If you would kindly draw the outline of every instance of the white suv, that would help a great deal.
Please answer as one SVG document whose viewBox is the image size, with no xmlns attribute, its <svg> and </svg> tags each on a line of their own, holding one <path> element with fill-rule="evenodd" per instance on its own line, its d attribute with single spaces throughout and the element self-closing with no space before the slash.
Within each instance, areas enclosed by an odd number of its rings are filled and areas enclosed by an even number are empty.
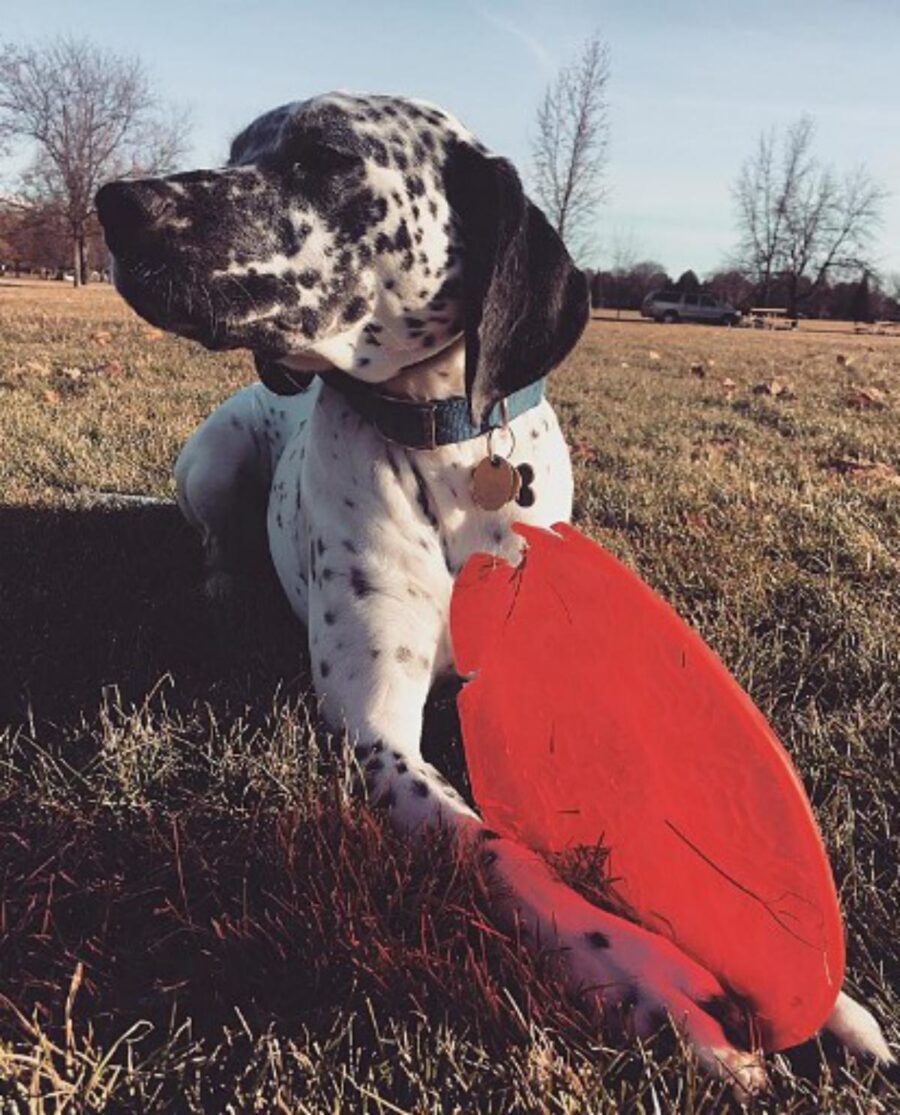
<svg viewBox="0 0 900 1115">
<path fill-rule="evenodd" d="M 685 292 L 674 290 L 653 291 L 643 300 L 640 314 L 660 322 L 673 323 L 681 321 L 704 322 L 731 326 L 737 324 L 741 317 L 741 313 L 728 303 L 720 301 L 710 294 L 701 292 Z"/>
</svg>

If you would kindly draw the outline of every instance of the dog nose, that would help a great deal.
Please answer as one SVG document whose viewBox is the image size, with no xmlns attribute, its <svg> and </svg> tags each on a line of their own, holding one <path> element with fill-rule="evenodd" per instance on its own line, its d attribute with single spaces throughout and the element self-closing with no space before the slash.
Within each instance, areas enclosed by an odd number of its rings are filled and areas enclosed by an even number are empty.
<svg viewBox="0 0 900 1115">
<path fill-rule="evenodd" d="M 172 198 L 166 194 L 162 184 L 151 180 L 137 181 L 120 181 L 107 184 L 98 191 L 95 202 L 99 219 L 103 227 L 109 247 L 113 250 L 126 244 L 132 244 L 158 226 L 173 206 Z"/>
</svg>

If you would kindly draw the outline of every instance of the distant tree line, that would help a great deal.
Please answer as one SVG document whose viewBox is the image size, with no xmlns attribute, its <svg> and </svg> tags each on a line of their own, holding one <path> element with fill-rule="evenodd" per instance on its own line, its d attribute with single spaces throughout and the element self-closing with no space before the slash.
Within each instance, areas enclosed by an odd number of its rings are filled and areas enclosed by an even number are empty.
<svg viewBox="0 0 900 1115">
<path fill-rule="evenodd" d="M 588 272 L 593 307 L 615 310 L 639 310 L 645 297 L 654 290 L 675 289 L 688 292 L 702 289 L 744 311 L 762 305 L 788 307 L 792 294 L 804 309 L 796 311 L 808 317 L 865 322 L 875 320 L 900 320 L 900 274 L 883 278 L 868 270 L 855 277 L 818 280 L 803 275 L 799 280 L 793 275 L 769 275 L 766 291 L 741 269 L 724 269 L 707 274 L 702 282 L 692 269 L 673 279 L 657 261 L 647 260 L 617 268 Z"/>
<path fill-rule="evenodd" d="M 761 134 L 754 152 L 745 162 L 733 187 L 739 241 L 731 262 L 722 269 L 706 276 L 703 289 L 744 311 L 753 307 L 781 307 L 791 315 L 864 321 L 900 318 L 900 275 L 878 276 L 871 257 L 886 192 L 862 166 L 842 174 L 814 154 L 815 125 L 805 116 L 780 133 L 774 130 Z M 637 310 L 648 293 L 660 289 L 699 290 L 701 284 L 692 270 L 673 280 L 662 265 L 652 260 L 634 262 L 631 257 L 591 276 L 592 303 L 596 307 Z"/>
<path fill-rule="evenodd" d="M 61 279 L 73 275 L 73 248 L 70 227 L 61 208 L 51 200 L 41 201 L 17 197 L 0 200 L 0 269 L 11 276 L 30 275 Z M 108 254 L 96 216 L 91 212 L 84 222 L 79 250 L 82 281 L 104 276 L 108 265 Z"/>
</svg>

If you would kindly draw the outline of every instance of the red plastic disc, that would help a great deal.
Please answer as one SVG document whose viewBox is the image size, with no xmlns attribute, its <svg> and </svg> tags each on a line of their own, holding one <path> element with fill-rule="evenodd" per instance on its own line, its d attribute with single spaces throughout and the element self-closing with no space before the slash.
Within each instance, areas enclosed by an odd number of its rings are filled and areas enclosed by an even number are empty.
<svg viewBox="0 0 900 1115">
<path fill-rule="evenodd" d="M 756 1013 L 764 1048 L 775 1051 L 804 1041 L 825 1023 L 841 987 L 844 968 L 843 930 L 832 875 L 809 802 L 789 757 L 763 717 L 710 649 L 647 585 L 603 549 L 563 523 L 549 531 L 518 524 L 528 548 L 517 568 L 491 555 L 473 555 L 458 578 L 451 605 L 452 639 L 460 675 L 476 674 L 459 693 L 459 709 L 473 793 L 488 825 L 535 848 L 555 851 L 601 842 L 609 848 L 608 870 L 621 894 L 648 927 L 667 936 L 749 1002 Z"/>
</svg>

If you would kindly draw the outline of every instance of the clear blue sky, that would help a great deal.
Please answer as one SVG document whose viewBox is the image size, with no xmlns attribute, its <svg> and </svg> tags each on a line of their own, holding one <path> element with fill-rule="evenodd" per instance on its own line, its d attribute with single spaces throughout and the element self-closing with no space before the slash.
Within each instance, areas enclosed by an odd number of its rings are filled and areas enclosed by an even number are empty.
<svg viewBox="0 0 900 1115">
<path fill-rule="evenodd" d="M 537 103 L 547 82 L 595 28 L 605 37 L 611 50 L 609 200 L 597 220 L 598 264 L 608 263 L 616 244 L 630 243 L 640 256 L 658 259 L 676 274 L 690 265 L 702 273 L 722 263 L 735 241 L 730 187 L 761 130 L 809 113 L 818 121 L 818 152 L 842 169 L 862 163 L 890 190 L 877 260 L 885 272 L 900 271 L 900 0 L 485 0 L 446 2 L 330 0 L 0 0 L 0 38 L 19 41 L 72 32 L 144 59 L 162 95 L 192 107 L 196 165 L 220 163 L 230 136 L 257 113 L 282 102 L 337 88 L 413 95 L 437 102 L 455 113 L 493 149 L 512 158 L 527 177 L 529 142 Z"/>
</svg>

